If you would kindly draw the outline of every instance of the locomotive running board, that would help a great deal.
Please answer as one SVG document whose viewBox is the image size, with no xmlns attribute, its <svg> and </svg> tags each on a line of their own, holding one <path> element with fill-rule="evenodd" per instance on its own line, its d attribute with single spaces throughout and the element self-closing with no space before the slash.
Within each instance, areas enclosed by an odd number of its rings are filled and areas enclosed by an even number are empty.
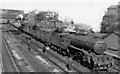
<svg viewBox="0 0 120 74">
<path fill-rule="evenodd" d="M 106 51 L 103 53 L 114 57 L 120 59 L 120 56 L 109 52 L 110 51 Z M 82 51 L 88 54 L 89 55 L 88 53 L 81 49 L 73 46 L 71 44 L 69 47 Z"/>
<path fill-rule="evenodd" d="M 103 53 L 114 57 L 120 59 L 120 56 L 109 52 L 107 51 L 106 51 Z"/>
<path fill-rule="evenodd" d="M 71 45 L 69 47 L 76 49 L 85 53 L 88 55 L 91 55 L 86 51 L 85 51 L 82 49 L 75 47 Z"/>
</svg>

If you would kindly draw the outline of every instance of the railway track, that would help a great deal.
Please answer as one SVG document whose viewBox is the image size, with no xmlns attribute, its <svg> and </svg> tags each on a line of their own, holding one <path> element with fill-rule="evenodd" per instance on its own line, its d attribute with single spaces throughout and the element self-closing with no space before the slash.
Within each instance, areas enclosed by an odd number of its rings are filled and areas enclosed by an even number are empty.
<svg viewBox="0 0 120 74">
<path fill-rule="evenodd" d="M 64 58 L 64 56 L 58 55 L 58 53 L 52 50 L 46 50 L 46 51 L 48 54 L 48 56 L 52 56 L 53 57 L 66 64 L 67 64 L 67 61 L 70 60 L 68 61 L 72 63 L 70 64 L 69 64 L 75 71 L 80 72 L 90 72 L 90 70 L 89 70 L 86 68 L 85 68 L 76 62 L 70 59 L 68 59 L 70 57 L 68 57 Z M 33 44 L 39 48 L 41 47 L 37 44 L 35 43 L 34 43 Z M 38 51 L 39 51 L 39 50 L 38 49 Z"/>
<path fill-rule="evenodd" d="M 47 69 L 41 64 L 37 61 L 36 60 L 33 56 L 34 55 L 30 55 L 32 54 L 26 51 L 25 50 L 26 49 L 19 47 L 22 49 L 23 49 L 21 52 L 24 57 L 25 60 L 26 58 L 25 62 L 26 60 L 28 64 L 29 62 L 30 67 L 29 65 L 30 68 L 31 66 L 33 71 L 30 72 L 45 72 L 49 73 L 49 70 Z M 10 35 L 10 34 L 9 33 L 9 35 Z M 28 66 L 27 65 L 27 67 L 28 67 Z"/>
<path fill-rule="evenodd" d="M 81 66 L 77 67 L 73 65 L 70 64 L 70 65 L 75 71 L 79 72 L 91 72 L 89 70 L 85 69 Z M 52 53 L 53 54 L 51 55 L 64 63 L 66 63 L 66 60 L 62 59 L 59 59 L 59 56 L 57 56 Z M 34 43 L 31 44 L 34 45 L 39 48 L 41 48 L 38 44 Z M 50 56 L 51 53 L 52 52 L 47 51 L 47 52 Z M 32 36 L 30 35 L 26 33 L 24 34 L 27 34 L 28 36 Z M 34 37 L 33 36 L 30 38 L 36 38 Z M 34 39 L 36 40 L 38 39 Z M 39 51 L 39 50 L 38 49 L 38 51 Z M 77 63 L 76 64 L 77 66 Z M 84 70 L 85 71 L 83 71 L 83 70 Z"/>
<path fill-rule="evenodd" d="M 68 71 L 65 70 L 65 66 L 64 69 L 62 66 L 58 65 L 61 61 L 62 65 L 64 62 L 60 60 L 57 60 L 59 59 L 54 56 L 49 54 L 46 54 L 42 53 L 42 51 L 43 50 L 39 47 L 35 45 L 33 46 L 34 45 L 30 45 L 32 49 L 35 49 L 35 50 L 40 52 L 39 53 L 38 57 L 39 55 L 45 58 L 52 63 L 57 67 L 63 72 L 67 73 L 68 74 Z M 24 41 L 26 40 L 22 39 L 23 35 L 22 37 L 15 36 L 16 38 L 22 40 L 22 43 L 23 41 L 24 45 L 28 43 Z M 30 53 L 34 55 L 36 54 L 32 53 Z M 37 50 L 38 49 L 40 49 L 41 51 Z M 27 46 L 26 47 L 27 49 Z M 48 56 L 49 56 L 49 57 L 48 58 Z M 58 62 L 59 62 L 59 63 L 58 64 Z"/>
<path fill-rule="evenodd" d="M 7 51 L 5 52 L 8 53 L 9 61 L 12 61 L 8 63 L 11 63 L 13 65 L 12 67 L 13 69 L 12 73 L 13 71 L 16 72 L 20 72 L 20 71 L 17 65 L 16 64 L 16 63 L 12 55 L 12 53 L 11 53 L 9 48 L 5 40 L 4 36 L 2 37 L 3 45 L 5 48 L 3 51 Z M 3 72 L 6 72 L 6 69 L 4 65 L 6 64 L 3 64 Z M 7 56 L 7 55 L 6 54 L 6 56 Z M 6 59 L 7 59 L 7 58 L 6 57 Z M 8 71 L 9 71 L 9 70 L 8 69 Z"/>
<path fill-rule="evenodd" d="M 59 60 L 61 62 L 65 64 L 63 65 L 67 64 L 67 60 L 64 58 L 63 60 L 63 58 L 58 56 L 58 55 L 53 54 L 55 53 L 50 53 L 53 51 L 49 52 L 51 51 L 47 51 L 47 54 L 43 54 L 40 50 L 42 50 L 40 46 L 34 43 L 33 43 L 29 46 L 33 46 L 32 48 L 35 49 L 34 46 L 36 47 L 38 48 L 35 50 L 39 51 L 40 54 L 45 57 L 50 61 L 56 65 L 58 65 L 58 63 L 54 63 L 56 62 L 52 61 L 53 60 L 48 57 L 49 56 L 50 56 L 54 58 Z M 74 71 L 81 72 L 91 72 L 89 70 L 84 68 L 80 65 L 78 67 L 78 64 L 76 68 L 76 66 L 77 62 L 75 65 L 69 65 L 73 68 L 71 69 L 74 69 Z M 57 66 L 65 72 L 68 72 L 66 71 L 59 66 Z M 25 39 L 22 39 L 22 42 L 23 40 L 26 44 L 28 42 L 25 42 Z M 22 36 L 18 39 L 20 39 L 24 36 Z M 18 36 L 15 37 L 18 38 Z"/>
<path fill-rule="evenodd" d="M 24 60 L 27 58 L 21 53 L 20 54 L 22 55 L 22 59 L 15 51 L 16 48 L 14 48 L 14 45 L 11 45 L 14 43 L 9 40 L 7 40 L 7 43 L 9 44 L 9 48 L 13 49 L 11 50 L 11 54 L 16 58 L 14 59 L 20 60 L 16 62 L 18 62 L 18 65 L 23 64 L 27 65 L 24 67 L 19 68 L 21 69 L 21 72 L 35 72 L 35 71 L 32 66 L 29 62 L 28 60 Z M 4 34 L 4 35 L 6 39 L 9 39 L 6 37 L 8 37 L 7 33 Z M 11 38 L 11 40 L 12 40 L 12 39 Z M 14 50 L 14 51 L 13 52 L 13 50 Z M 24 58 L 24 59 L 23 60 L 23 58 Z M 23 68 L 23 69 L 22 70 L 22 68 Z"/>
<path fill-rule="evenodd" d="M 14 35 L 14 38 L 15 36 L 18 40 L 18 38 L 21 39 L 23 37 L 19 37 Z M 57 66 L 57 67 L 61 68 L 62 71 L 63 69 L 61 67 Z M 52 60 L 51 62 L 55 64 Z M 18 48 L 23 49 L 21 47 Z M 63 71 L 66 73 L 68 72 Z M 27 51 L 25 50 L 24 50 L 25 52 Z M 27 53 L 29 53 L 28 50 Z M 25 54 L 24 51 L 23 53 Z M 27 48 L 26 46 L 25 48 Z M 34 60 L 33 58 L 32 60 Z M 23 50 L 22 49 L 22 51 L 23 51 Z M 56 63 L 56 65 L 57 65 L 57 64 Z M 56 72 L 56 71 L 55 70 L 55 72 Z"/>
</svg>

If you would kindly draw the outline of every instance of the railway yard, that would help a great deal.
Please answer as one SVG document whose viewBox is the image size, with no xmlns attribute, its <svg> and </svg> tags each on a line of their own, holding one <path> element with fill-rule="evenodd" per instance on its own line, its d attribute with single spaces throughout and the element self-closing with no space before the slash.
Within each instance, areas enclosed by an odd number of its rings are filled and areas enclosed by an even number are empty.
<svg viewBox="0 0 120 74">
<path fill-rule="evenodd" d="M 52 73 L 56 72 L 67 73 L 75 73 L 79 72 L 77 73 L 86 72 L 91 72 L 90 70 L 82 66 L 75 61 L 74 61 L 67 57 L 65 57 L 52 50 L 49 49 L 44 52 L 42 51 L 45 49 L 43 44 L 31 37 L 32 38 L 31 40 L 30 47 L 30 51 L 28 50 L 29 48 L 26 38 L 26 34 L 25 34 L 18 30 L 14 27 L 11 25 L 10 25 L 7 24 L 2 27 L 2 56 L 5 56 L 3 57 L 2 58 L 2 65 L 3 63 L 2 68 L 3 72 L 41 72 Z M 68 62 L 70 62 L 69 64 L 71 68 L 70 70 L 67 69 L 66 64 L 68 64 Z"/>
<path fill-rule="evenodd" d="M 51 50 L 47 50 L 45 54 L 41 51 L 43 51 L 43 44 L 33 39 L 32 40 L 30 47 L 31 47 L 31 51 L 29 53 L 28 48 L 28 46 L 26 41 L 25 40 L 25 34 L 21 35 L 18 35 L 16 34 L 20 32 L 15 31 L 14 32 L 15 28 L 9 25 L 10 26 L 5 25 L 3 31 L 2 29 L 3 34 L 2 41 L 3 43 L 2 48 L 3 48 L 2 52 L 2 56 L 6 56 L 4 57 L 2 57 L 2 61 L 5 61 L 1 63 L 3 63 L 3 72 L 62 72 L 60 73 L 64 72 L 66 73 L 73 72 L 73 73 L 78 71 L 79 72 L 90 72 L 89 70 L 84 68 L 84 70 L 81 65 L 77 65 L 76 63 L 70 65 L 73 67 L 71 70 L 68 70 L 66 67 L 66 62 L 67 64 L 66 58 L 68 61 L 67 57 L 64 57 L 59 55 L 55 52 L 54 52 Z M 69 62 L 73 62 L 72 60 Z"/>
<path fill-rule="evenodd" d="M 112 73 L 119 74 L 120 72 L 120 57 L 119 53 L 120 49 L 119 40 L 120 39 L 119 28 L 115 30 L 116 26 L 116 21 L 110 21 L 107 19 L 115 20 L 116 18 L 117 17 L 113 18 L 108 17 L 110 13 L 109 14 L 109 10 L 104 16 L 101 25 L 103 25 L 101 28 L 102 31 L 98 33 L 93 31 L 91 30 L 93 29 L 85 29 L 81 28 L 72 21 L 70 22 L 65 22 L 58 19 L 59 16 L 58 13 L 50 11 L 42 11 L 38 13 L 32 12 L 24 14 L 24 11 L 20 10 L 6 10 L 4 9 L 2 10 L 4 14 L 2 17 L 2 21 L 0 25 L 0 40 L 1 38 L 0 47 L 0 72 L 4 74 L 4 73 L 9 72 L 14 72 L 19 74 L 24 72 L 33 72 L 52 74 L 58 74 L 56 73 L 65 74 L 83 74 L 87 73 L 96 74 L 101 74 L 105 73 L 110 74 L 114 74 Z M 110 22 L 114 23 L 115 26 L 108 28 L 104 25 L 108 25 L 107 26 L 112 23 Z M 116 16 L 116 14 L 113 15 Z"/>
<path fill-rule="evenodd" d="M 5 30 L 3 34 L 3 44 L 5 45 L 3 45 L 5 52 L 4 50 L 2 55 L 6 57 L 2 58 L 4 59 L 2 60 L 6 62 L 3 62 L 4 68 L 2 69 L 6 72 L 30 72 L 28 71 L 33 72 L 53 72 L 66 71 L 67 73 L 66 69 L 61 69 L 65 67 L 63 65 L 63 67 L 61 66 L 60 68 L 60 65 L 65 64 L 64 63 L 58 60 L 55 60 L 55 58 L 53 58 L 50 56 L 52 58 L 48 58 L 48 62 L 47 59 L 43 59 L 43 57 L 46 57 L 44 54 L 42 58 L 41 55 L 43 53 L 39 53 L 37 50 L 37 49 L 41 49 L 42 50 L 40 47 L 33 45 L 35 46 L 31 46 L 32 51 L 30 52 L 25 49 L 28 49 L 27 45 L 24 38 L 21 38 L 22 36 L 17 37 L 11 32 L 6 29 Z M 55 63 L 59 63 L 61 64 L 56 66 L 59 66 L 57 67 L 52 64 L 57 64 Z M 8 29 L 12 31 L 13 30 L 15 29 L 13 28 L 9 29 L 11 28 Z M 22 51 L 20 50 L 23 49 Z M 9 59 L 6 59 L 7 58 Z"/>
</svg>

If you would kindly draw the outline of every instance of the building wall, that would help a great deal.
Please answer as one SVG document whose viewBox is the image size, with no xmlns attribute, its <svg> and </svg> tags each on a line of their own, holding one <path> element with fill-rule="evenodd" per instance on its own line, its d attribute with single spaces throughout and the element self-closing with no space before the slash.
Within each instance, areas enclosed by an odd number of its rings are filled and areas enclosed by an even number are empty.
<svg viewBox="0 0 120 74">
<path fill-rule="evenodd" d="M 120 6 L 116 5 L 110 5 L 112 6 L 108 7 L 107 11 L 103 17 L 103 19 L 101 25 L 101 32 L 111 32 L 120 30 L 119 26 L 120 18 L 119 14 L 120 12 Z"/>
<path fill-rule="evenodd" d="M 19 14 L 23 14 L 25 12 L 22 10 L 18 10 L 6 9 L 0 9 L 0 18 L 3 19 L 12 19 L 17 18 L 15 17 Z"/>
</svg>

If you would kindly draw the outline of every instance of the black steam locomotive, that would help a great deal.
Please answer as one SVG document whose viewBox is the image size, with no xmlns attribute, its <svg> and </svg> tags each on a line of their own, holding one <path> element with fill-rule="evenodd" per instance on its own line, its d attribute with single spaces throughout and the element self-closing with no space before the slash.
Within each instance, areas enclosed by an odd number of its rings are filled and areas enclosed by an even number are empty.
<svg viewBox="0 0 120 74">
<path fill-rule="evenodd" d="M 102 38 L 103 37 L 96 36 L 96 34 L 94 33 L 89 33 L 81 32 L 81 30 L 80 29 L 77 33 L 76 29 L 75 31 L 65 31 L 66 28 L 67 27 L 62 25 L 65 24 L 65 23 L 58 20 L 58 14 L 57 14 L 54 12 L 40 12 L 42 13 L 34 14 L 28 14 L 27 17 L 24 18 L 24 20 L 21 20 L 22 22 L 20 27 L 18 28 L 32 35 L 33 36 L 35 36 L 38 40 L 43 42 L 46 46 L 48 46 L 55 51 L 56 51 L 61 54 L 61 55 L 70 57 L 71 58 L 79 63 L 85 67 L 86 67 L 91 70 L 107 70 L 113 66 L 114 65 L 114 61 L 112 57 L 105 54 L 104 53 L 107 49 L 107 45 Z M 74 24 L 72 21 L 70 24 Z"/>
</svg>

